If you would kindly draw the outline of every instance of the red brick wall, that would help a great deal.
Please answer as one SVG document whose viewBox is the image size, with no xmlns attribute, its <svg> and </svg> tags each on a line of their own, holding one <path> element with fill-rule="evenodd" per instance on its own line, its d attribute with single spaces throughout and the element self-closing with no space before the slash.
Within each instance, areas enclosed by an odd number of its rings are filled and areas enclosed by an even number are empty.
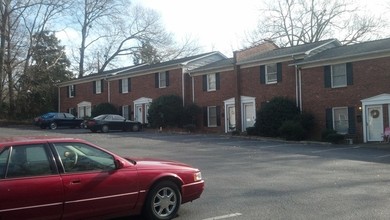
<svg viewBox="0 0 390 220">
<path fill-rule="evenodd" d="M 269 101 L 273 98 L 278 96 L 287 97 L 295 101 L 296 92 L 295 79 L 295 67 L 288 66 L 289 63 L 282 63 L 282 81 L 275 84 L 260 84 L 260 65 L 255 67 L 245 68 L 241 68 L 241 95 L 245 96 L 256 97 L 256 111 L 260 108 L 261 103 Z"/>
<path fill-rule="evenodd" d="M 361 115 L 358 107 L 362 105 L 360 100 L 384 93 L 390 93 L 390 75 L 389 71 L 390 67 L 390 58 L 381 58 L 381 59 L 353 62 L 353 85 L 341 88 L 325 88 L 324 83 L 324 76 L 323 67 L 319 67 L 302 70 L 302 90 L 303 110 L 313 113 L 316 119 L 317 125 L 313 132 L 314 137 L 319 138 L 321 133 L 326 127 L 325 117 L 326 117 L 325 109 L 335 107 L 355 107 L 356 116 Z M 362 123 L 357 121 L 355 117 L 358 138 L 361 142 L 363 137 L 362 133 L 363 131 Z"/>
<path fill-rule="evenodd" d="M 119 93 L 119 79 L 111 81 L 111 102 L 118 106 L 129 105 L 133 107 L 134 101 L 142 97 L 150 98 L 155 99 L 163 95 L 171 95 L 173 94 L 182 97 L 182 76 L 181 69 L 175 69 L 169 71 L 169 86 L 164 88 L 155 88 L 155 73 L 150 74 L 131 77 L 131 91 L 128 93 Z"/>
<path fill-rule="evenodd" d="M 103 92 L 99 94 L 93 94 L 93 81 L 79 84 L 75 84 L 76 88 L 75 90 L 76 94 L 75 97 L 69 98 L 68 95 L 68 86 L 62 87 L 60 89 L 60 111 L 63 112 L 67 112 L 69 108 L 75 108 L 77 111 L 77 104 L 81 102 L 86 101 L 91 102 L 92 106 L 105 102 L 108 102 L 108 82 L 105 80 L 103 80 Z"/>
<path fill-rule="evenodd" d="M 234 71 L 220 72 L 220 89 L 215 91 L 203 91 L 203 84 L 202 75 L 194 77 L 194 86 L 195 100 L 195 104 L 202 108 L 209 106 L 220 106 L 221 112 L 220 111 L 221 119 L 221 126 L 213 128 L 208 128 L 207 125 L 203 125 L 203 118 L 199 118 L 201 127 L 204 131 L 211 132 L 221 132 L 221 133 L 225 131 L 225 124 L 224 105 L 224 101 L 231 98 L 234 98 L 236 94 L 236 76 Z"/>
</svg>

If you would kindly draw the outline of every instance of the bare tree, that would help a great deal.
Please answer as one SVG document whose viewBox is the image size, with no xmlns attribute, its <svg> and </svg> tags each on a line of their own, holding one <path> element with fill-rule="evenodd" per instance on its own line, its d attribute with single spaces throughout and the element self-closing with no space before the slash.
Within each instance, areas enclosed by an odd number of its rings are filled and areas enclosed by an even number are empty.
<svg viewBox="0 0 390 220">
<path fill-rule="evenodd" d="M 3 99 L 7 94 L 9 107 L 9 113 L 11 117 L 15 115 L 15 94 L 21 94 L 14 92 L 20 90 L 20 85 L 18 81 L 22 75 L 26 73 L 25 71 L 31 63 L 29 61 L 31 56 L 32 39 L 34 32 L 44 30 L 48 24 L 60 10 L 64 3 L 60 0 L 3 0 L 0 7 L 1 13 L 1 30 L 0 53 L 0 65 L 3 65 L 0 69 L 1 82 L 0 93 L 0 108 L 4 99 Z"/>
<path fill-rule="evenodd" d="M 258 29 L 249 35 L 248 40 L 251 44 L 267 38 L 274 41 L 278 44 L 284 46 L 290 46 L 313 42 L 329 38 L 338 38 L 343 44 L 349 44 L 366 40 L 376 37 L 375 35 L 382 27 L 384 23 L 377 17 L 363 13 L 358 7 L 353 5 L 350 1 L 342 0 L 278 0 L 268 2 L 267 9 L 262 10 L 262 18 L 259 22 Z"/>
<path fill-rule="evenodd" d="M 145 49 L 145 45 L 154 49 L 160 58 L 159 60 L 165 60 L 170 57 L 172 58 L 193 53 L 198 52 L 200 47 L 196 45 L 195 40 L 189 39 L 182 44 L 175 42 L 172 34 L 167 32 L 161 22 L 161 17 L 154 10 L 142 7 L 138 5 L 131 5 L 129 0 L 78 0 L 80 7 L 74 9 L 78 12 L 73 14 L 78 18 L 77 23 L 81 31 L 81 39 L 78 60 L 78 76 L 82 77 L 85 73 L 94 71 L 101 72 L 109 68 L 114 68 L 123 64 L 124 60 L 129 63 L 134 55 L 139 54 L 141 50 Z"/>
</svg>

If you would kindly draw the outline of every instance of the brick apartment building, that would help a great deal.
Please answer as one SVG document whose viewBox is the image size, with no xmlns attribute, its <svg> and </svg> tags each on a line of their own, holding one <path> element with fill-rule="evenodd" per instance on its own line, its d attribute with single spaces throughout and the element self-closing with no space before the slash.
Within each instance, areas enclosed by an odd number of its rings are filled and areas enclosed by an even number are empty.
<svg viewBox="0 0 390 220">
<path fill-rule="evenodd" d="M 147 64 L 132 66 L 104 72 L 65 82 L 59 85 L 59 111 L 73 112 L 80 117 L 90 116 L 92 107 L 103 102 L 110 102 L 117 106 L 124 117 L 146 123 L 148 107 L 153 100 L 161 95 L 174 94 L 181 96 L 184 103 L 195 103 L 203 109 L 203 119 L 199 126 L 202 131 L 221 132 L 244 131 L 253 125 L 256 119 L 256 111 L 266 102 L 277 96 L 290 97 L 301 110 L 312 113 L 316 120 L 316 127 L 313 131 L 313 138 L 318 139 L 325 128 L 332 128 L 343 134 L 348 134 L 357 142 L 380 141 L 385 127 L 389 127 L 390 103 L 390 39 L 386 39 L 344 46 L 334 39 L 322 41 L 293 47 L 279 48 L 271 42 L 266 41 L 253 47 L 234 52 L 234 58 L 228 58 L 218 52 L 213 52 L 152 65 Z"/>
</svg>

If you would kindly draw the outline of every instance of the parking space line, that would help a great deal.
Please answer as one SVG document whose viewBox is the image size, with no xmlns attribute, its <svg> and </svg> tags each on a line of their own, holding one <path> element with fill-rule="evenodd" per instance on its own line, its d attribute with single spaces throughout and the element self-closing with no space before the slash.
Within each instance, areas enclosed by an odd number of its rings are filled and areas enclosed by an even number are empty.
<svg viewBox="0 0 390 220">
<path fill-rule="evenodd" d="M 355 146 L 353 147 L 336 148 L 326 149 L 324 150 L 312 151 L 312 153 L 318 153 L 332 151 L 344 150 L 349 149 L 357 149 L 361 147 L 359 146 Z"/>
<path fill-rule="evenodd" d="M 225 219 L 234 217 L 243 215 L 240 213 L 234 213 L 232 214 L 231 214 L 220 216 L 210 218 L 204 219 L 202 220 L 214 220 Z"/>
</svg>

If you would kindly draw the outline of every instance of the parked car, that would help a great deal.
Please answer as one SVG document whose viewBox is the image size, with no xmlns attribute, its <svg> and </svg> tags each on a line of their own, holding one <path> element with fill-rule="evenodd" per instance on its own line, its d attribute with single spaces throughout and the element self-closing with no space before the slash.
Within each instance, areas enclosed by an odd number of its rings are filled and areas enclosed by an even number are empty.
<svg viewBox="0 0 390 220">
<path fill-rule="evenodd" d="M 199 170 L 183 163 L 171 161 L 141 158 L 132 158 L 119 156 L 93 144 L 81 139 L 50 137 L 9 137 L 0 139 L 0 219 L 4 220 L 31 219 L 104 219 L 143 214 L 143 219 L 160 220 L 172 219 L 177 213 L 181 204 L 192 201 L 200 197 L 204 189 L 204 181 Z"/>
<path fill-rule="evenodd" d="M 119 115 L 113 114 L 104 114 L 93 118 L 87 121 L 86 124 L 87 129 L 89 129 L 93 132 L 101 131 L 101 132 L 105 133 L 111 131 L 109 130 L 136 131 L 140 131 L 142 127 L 141 123 L 139 122 L 128 120 L 125 118 Z"/>
<path fill-rule="evenodd" d="M 84 126 L 84 120 L 80 118 L 78 118 L 73 115 L 69 113 L 54 112 L 51 112 L 44 114 L 35 118 L 34 119 L 34 123 L 35 125 L 40 127 L 40 128 L 44 129 L 48 127 L 53 130 L 58 128 L 59 127 L 69 127 L 73 128 L 78 127 L 83 128 Z"/>
</svg>

